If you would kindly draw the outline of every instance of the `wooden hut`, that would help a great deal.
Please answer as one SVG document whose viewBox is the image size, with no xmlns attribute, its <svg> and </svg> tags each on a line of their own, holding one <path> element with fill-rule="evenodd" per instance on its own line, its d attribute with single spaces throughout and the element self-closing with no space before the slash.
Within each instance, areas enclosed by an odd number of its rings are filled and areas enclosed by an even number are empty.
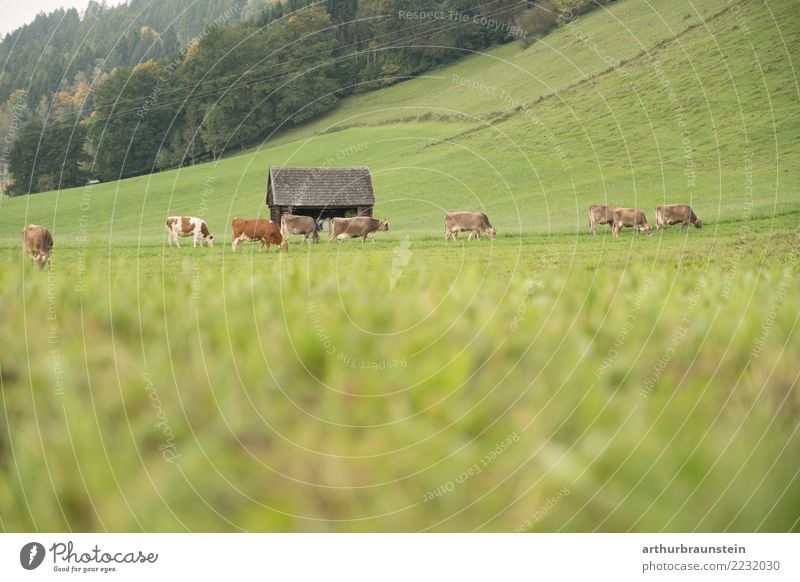
<svg viewBox="0 0 800 582">
<path fill-rule="evenodd" d="M 348 216 L 372 216 L 375 199 L 369 167 L 330 168 L 318 167 L 272 167 L 269 171 L 267 190 L 267 203 L 270 209 L 270 219 L 280 225 L 281 215 L 288 213 L 298 215 L 311 216 L 318 220 Z"/>
</svg>

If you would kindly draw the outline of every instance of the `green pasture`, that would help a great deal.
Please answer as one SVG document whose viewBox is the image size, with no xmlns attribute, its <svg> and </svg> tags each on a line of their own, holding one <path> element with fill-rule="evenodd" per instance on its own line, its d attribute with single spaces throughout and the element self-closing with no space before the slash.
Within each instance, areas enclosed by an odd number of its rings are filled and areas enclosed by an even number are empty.
<svg viewBox="0 0 800 582">
<path fill-rule="evenodd" d="M 61 249 L 50 272 L 41 272 L 7 248 L 0 277 L 2 325 L 3 478 L 0 487 L 3 527 L 8 530 L 396 531 L 433 530 L 629 531 L 676 530 L 784 531 L 798 529 L 797 372 L 800 238 L 783 234 L 717 238 L 698 230 L 683 236 L 675 230 L 651 237 L 522 237 L 446 245 L 438 239 L 384 238 L 365 248 L 358 242 L 260 254 L 252 245 L 233 255 L 228 248 L 205 249 L 126 246 Z"/>
<path fill-rule="evenodd" d="M 398 230 L 433 235 L 441 231 L 443 209 L 484 209 L 501 232 L 572 233 L 585 229 L 587 204 L 603 203 L 644 208 L 652 221 L 656 203 L 690 203 L 710 227 L 747 216 L 769 217 L 798 211 L 798 86 L 788 40 L 800 34 L 800 22 L 790 1 L 730 4 L 717 0 L 648 6 L 626 0 L 580 17 L 523 51 L 515 44 L 506 45 L 393 87 L 344 100 L 332 114 L 276 136 L 248 152 L 229 152 L 219 161 L 117 182 L 0 201 L 0 241 L 13 245 L 24 222 L 48 224 L 62 245 L 87 234 L 92 240 L 151 244 L 163 240 L 163 217 L 172 214 L 203 215 L 213 232 L 225 231 L 233 218 L 265 215 L 266 172 L 271 165 L 326 166 L 368 165 L 372 170 L 379 212 Z"/>
<path fill-rule="evenodd" d="M 0 200 L 0 529 L 47 531 L 797 531 L 800 527 L 798 316 L 800 301 L 800 216 L 796 49 L 800 23 L 794 3 L 705 0 L 651 5 L 624 0 L 581 17 L 524 49 L 509 44 L 389 88 L 346 99 L 330 115 L 276 135 L 251 151 L 229 152 L 218 162 L 82 188 Z M 373 243 L 291 244 L 289 253 L 261 252 L 252 244 L 231 253 L 229 225 L 232 218 L 263 216 L 267 169 L 273 165 L 371 167 L 377 200 L 375 214 L 391 224 Z M 589 236 L 585 206 L 604 203 L 642 208 L 653 223 L 655 204 L 689 202 L 704 221 L 704 228 L 612 237 L 607 226 Z M 498 231 L 497 240 L 443 242 L 444 210 L 484 210 Z M 218 244 L 211 248 L 167 247 L 163 218 L 171 214 L 204 216 Z M 51 227 L 56 241 L 51 270 L 39 272 L 21 252 L 18 232 L 31 221 Z"/>
</svg>

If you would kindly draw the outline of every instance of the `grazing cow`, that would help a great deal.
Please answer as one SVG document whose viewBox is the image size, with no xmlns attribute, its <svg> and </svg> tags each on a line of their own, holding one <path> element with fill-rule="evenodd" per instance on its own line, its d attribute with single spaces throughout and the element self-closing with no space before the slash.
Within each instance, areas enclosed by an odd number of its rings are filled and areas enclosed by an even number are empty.
<svg viewBox="0 0 800 582">
<path fill-rule="evenodd" d="M 232 249 L 234 253 L 239 244 L 244 241 L 261 241 L 261 246 L 259 250 L 266 245 L 268 252 L 271 244 L 277 245 L 280 250 L 288 252 L 288 242 L 283 238 L 277 225 L 270 220 L 266 219 L 247 219 L 235 218 L 232 222 Z"/>
<path fill-rule="evenodd" d="M 319 237 L 316 220 L 312 217 L 306 216 L 287 214 L 281 216 L 281 233 L 284 239 L 288 240 L 291 235 L 304 235 L 303 241 L 311 244 L 312 241 L 316 243 L 319 242 Z"/>
<path fill-rule="evenodd" d="M 486 234 L 492 239 L 496 239 L 496 231 L 492 226 L 487 215 L 482 213 L 463 211 L 451 211 L 445 213 L 445 239 L 446 243 L 450 238 L 457 240 L 458 234 L 461 230 L 470 232 L 468 240 L 470 240 L 474 234 L 478 240 L 481 238 L 481 234 Z"/>
<path fill-rule="evenodd" d="M 208 247 L 213 247 L 213 237 L 209 232 L 207 225 L 204 220 L 196 217 L 180 216 L 171 216 L 166 219 L 166 226 L 168 233 L 169 246 L 172 246 L 173 241 L 178 248 L 179 246 L 179 237 L 193 237 L 193 247 L 198 247 L 198 242 L 202 240 L 206 243 Z"/>
<path fill-rule="evenodd" d="M 596 205 L 592 205 L 588 207 L 589 221 L 589 231 L 594 235 L 596 235 L 597 226 L 606 224 L 613 225 L 613 213 L 616 207 L 612 206 Z"/>
<path fill-rule="evenodd" d="M 684 231 L 690 222 L 698 229 L 702 228 L 702 220 L 697 216 L 689 205 L 678 204 L 676 205 L 660 205 L 656 207 L 656 215 L 657 229 L 665 229 L 667 225 L 681 224 L 681 231 Z"/>
<path fill-rule="evenodd" d="M 50 232 L 46 227 L 32 224 L 28 224 L 22 231 L 23 248 L 24 252 L 29 253 L 38 266 L 41 271 L 45 265 L 49 266 L 51 259 L 51 250 L 54 245 L 52 236 Z"/>
<path fill-rule="evenodd" d="M 364 216 L 351 218 L 335 217 L 331 219 L 329 242 L 335 239 L 338 243 L 347 238 L 363 238 L 362 245 L 369 238 L 374 244 L 374 235 L 376 231 L 389 231 L 389 223 L 386 221 Z"/>
<path fill-rule="evenodd" d="M 615 237 L 618 237 L 620 230 L 624 227 L 634 227 L 635 233 L 640 231 L 652 236 L 652 227 L 648 223 L 644 213 L 641 209 L 631 208 L 615 208 L 613 212 L 613 220 L 612 231 Z"/>
</svg>

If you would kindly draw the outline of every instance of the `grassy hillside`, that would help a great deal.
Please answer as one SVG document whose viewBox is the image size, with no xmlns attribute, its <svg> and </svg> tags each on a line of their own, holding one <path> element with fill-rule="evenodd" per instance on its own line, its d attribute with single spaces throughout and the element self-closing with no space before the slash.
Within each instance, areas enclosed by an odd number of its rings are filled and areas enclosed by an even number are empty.
<svg viewBox="0 0 800 582">
<path fill-rule="evenodd" d="M 799 150 L 797 114 L 798 82 L 790 48 L 800 33 L 800 21 L 791 1 L 728 3 L 717 0 L 644 6 L 624 1 L 577 19 L 522 52 L 516 44 L 466 58 L 458 64 L 381 91 L 345 100 L 334 113 L 244 154 L 228 156 L 220 162 L 88 188 L 3 200 L 0 210 L 1 240 L 14 242 L 23 222 L 40 222 L 53 226 L 60 244 L 71 242 L 81 215 L 88 217 L 92 234 L 100 241 L 109 234 L 145 244 L 163 242 L 162 217 L 169 213 L 204 214 L 213 230 L 225 229 L 234 215 L 256 216 L 262 210 L 267 168 L 271 165 L 368 165 L 373 169 L 380 212 L 402 231 L 439 233 L 442 208 L 485 208 L 503 232 L 575 232 L 584 230 L 586 204 L 606 201 L 648 209 L 660 202 L 691 202 L 709 226 L 739 219 L 750 202 L 755 216 L 773 216 L 797 211 Z"/>
<path fill-rule="evenodd" d="M 798 351 L 800 347 L 800 221 L 796 53 L 800 22 L 794 3 L 701 1 L 656 4 L 623 0 L 554 32 L 524 51 L 510 44 L 409 82 L 342 102 L 334 113 L 218 163 L 80 189 L 0 201 L 0 479 L 0 530 L 224 531 L 799 531 L 800 524 Z M 370 165 L 381 215 L 392 225 L 374 244 L 292 245 L 289 253 L 165 247 L 163 217 L 171 213 L 203 215 L 221 242 L 232 217 L 266 215 L 263 199 L 269 165 Z M 704 219 L 704 229 L 681 233 L 675 228 L 651 237 L 586 233 L 586 204 L 606 201 L 643 207 L 652 221 L 655 203 L 689 201 Z M 499 231 L 497 241 L 442 242 L 442 210 L 483 207 Z M 53 268 L 42 274 L 20 256 L 18 232 L 27 221 L 50 225 L 57 239 Z"/>
</svg>

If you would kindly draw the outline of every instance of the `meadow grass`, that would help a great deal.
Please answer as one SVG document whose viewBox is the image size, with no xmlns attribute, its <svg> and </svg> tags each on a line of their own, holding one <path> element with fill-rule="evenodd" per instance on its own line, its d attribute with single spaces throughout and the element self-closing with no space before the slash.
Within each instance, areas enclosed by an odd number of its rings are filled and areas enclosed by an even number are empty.
<svg viewBox="0 0 800 582">
<path fill-rule="evenodd" d="M 726 4 L 720 0 L 651 5 L 624 0 L 582 17 L 524 49 L 509 44 L 386 89 L 345 99 L 334 112 L 218 162 L 111 183 L 0 201 L 0 398 L 0 527 L 5 530 L 222 531 L 798 531 L 800 515 L 798 409 L 798 306 L 800 302 L 800 208 L 798 200 L 797 84 L 789 48 L 800 27 L 792 2 Z M 232 254 L 228 226 L 233 217 L 263 216 L 267 167 L 281 165 L 370 165 L 378 202 L 374 213 L 391 223 L 375 244 L 291 244 L 289 254 L 260 252 L 251 244 Z M 690 202 L 704 221 L 703 230 L 671 228 L 651 236 L 587 234 L 586 205 L 603 202 L 644 208 L 652 223 L 656 203 Z M 443 243 L 443 210 L 484 209 L 499 232 L 497 240 Z M 201 215 L 218 242 L 213 248 L 167 247 L 163 217 L 169 214 Z M 56 243 L 51 271 L 39 272 L 21 252 L 18 232 L 30 221 L 51 227 Z"/>
<path fill-rule="evenodd" d="M 521 237 L 447 245 L 437 239 L 381 239 L 375 244 L 292 245 L 289 255 L 243 250 L 122 246 L 64 249 L 44 274 L 6 248 L 1 283 L 4 352 L 1 361 L 5 477 L 0 485 L 4 529 L 38 529 L 334 531 L 435 530 L 785 531 L 798 528 L 797 372 L 800 239 L 795 235 L 753 235 L 746 240 L 672 231 L 652 237 Z M 93 266 L 84 274 L 78 267 L 85 259 Z M 542 511 L 555 496 L 558 505 Z"/>
</svg>

